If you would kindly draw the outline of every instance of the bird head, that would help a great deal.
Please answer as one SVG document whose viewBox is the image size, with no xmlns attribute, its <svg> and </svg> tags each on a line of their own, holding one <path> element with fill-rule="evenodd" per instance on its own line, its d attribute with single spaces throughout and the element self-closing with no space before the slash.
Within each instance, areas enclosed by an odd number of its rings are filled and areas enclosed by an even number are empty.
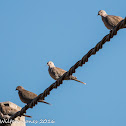
<svg viewBox="0 0 126 126">
<path fill-rule="evenodd" d="M 54 63 L 52 61 L 48 61 L 50 62 L 47 62 L 47 64 L 50 68 L 55 67 Z"/>
<path fill-rule="evenodd" d="M 98 15 L 102 16 L 106 16 L 107 14 L 104 10 L 100 10 L 98 13 Z"/>
<path fill-rule="evenodd" d="M 17 86 L 16 90 L 21 91 L 23 89 L 25 89 L 21 86 Z"/>
</svg>

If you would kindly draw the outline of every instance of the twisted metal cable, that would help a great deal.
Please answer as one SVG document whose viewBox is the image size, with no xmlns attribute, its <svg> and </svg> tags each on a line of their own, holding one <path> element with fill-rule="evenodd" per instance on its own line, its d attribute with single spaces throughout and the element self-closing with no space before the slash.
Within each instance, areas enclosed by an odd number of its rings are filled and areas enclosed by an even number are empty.
<svg viewBox="0 0 126 126">
<path fill-rule="evenodd" d="M 72 75 L 79 66 L 81 66 L 87 62 L 91 55 L 97 54 L 95 53 L 97 52 L 101 49 L 102 49 L 103 44 L 104 44 L 108 41 L 110 41 L 111 37 L 112 39 L 114 35 L 116 35 L 118 30 L 124 28 L 124 27 L 126 24 L 126 16 L 125 19 L 118 23 L 118 25 L 111 30 L 109 34 L 104 37 L 95 47 L 90 50 L 89 51 L 86 55 L 83 56 L 81 60 L 78 61 L 75 65 L 70 68 L 68 72 L 64 73 L 56 82 L 52 84 L 46 89 L 45 90 L 43 93 L 39 94 L 36 98 L 32 100 L 32 102 L 24 106 L 21 110 L 22 111 L 19 111 L 12 116 L 11 115 L 10 119 L 14 119 L 18 116 L 22 116 L 25 112 L 26 114 L 26 110 L 30 108 L 33 108 L 38 102 L 38 101 L 40 98 L 44 100 L 45 96 L 46 98 L 48 94 L 49 95 L 52 89 L 56 88 L 62 84 L 65 77 Z"/>
</svg>

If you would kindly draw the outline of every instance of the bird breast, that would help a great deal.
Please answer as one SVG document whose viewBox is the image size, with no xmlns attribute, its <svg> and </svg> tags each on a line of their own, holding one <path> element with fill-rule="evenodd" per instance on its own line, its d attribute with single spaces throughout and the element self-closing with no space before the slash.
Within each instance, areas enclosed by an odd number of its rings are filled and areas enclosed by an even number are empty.
<svg viewBox="0 0 126 126">
<path fill-rule="evenodd" d="M 55 80 L 59 79 L 58 78 L 55 74 L 53 70 L 53 68 L 48 68 L 48 71 L 51 77 Z"/>
<path fill-rule="evenodd" d="M 20 99 L 23 103 L 28 103 L 28 99 L 24 98 L 21 92 L 18 92 Z"/>
<path fill-rule="evenodd" d="M 102 20 L 107 29 L 112 29 L 114 27 L 108 23 L 110 22 L 108 22 L 106 17 L 102 17 Z"/>
</svg>

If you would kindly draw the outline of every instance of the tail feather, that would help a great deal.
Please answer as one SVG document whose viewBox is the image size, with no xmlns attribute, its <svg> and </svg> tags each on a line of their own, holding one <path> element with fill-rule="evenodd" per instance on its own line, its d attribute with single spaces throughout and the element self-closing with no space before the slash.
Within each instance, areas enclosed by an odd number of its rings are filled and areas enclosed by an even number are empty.
<svg viewBox="0 0 126 126">
<path fill-rule="evenodd" d="M 87 84 L 83 82 L 76 79 L 73 79 L 76 81 L 82 83 L 86 85 Z"/>
<path fill-rule="evenodd" d="M 126 28 L 126 25 L 122 28 L 120 29 Z"/>
<path fill-rule="evenodd" d="M 46 102 L 43 100 L 39 100 L 39 102 L 42 102 L 46 104 L 51 105 L 50 103 Z"/>
<path fill-rule="evenodd" d="M 23 116 L 27 117 L 32 118 L 32 116 L 24 115 Z"/>
</svg>

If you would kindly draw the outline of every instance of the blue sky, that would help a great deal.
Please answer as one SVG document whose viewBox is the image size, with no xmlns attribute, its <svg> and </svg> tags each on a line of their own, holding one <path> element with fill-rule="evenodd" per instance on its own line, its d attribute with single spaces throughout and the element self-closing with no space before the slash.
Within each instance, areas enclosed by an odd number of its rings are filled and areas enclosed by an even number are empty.
<svg viewBox="0 0 126 126">
<path fill-rule="evenodd" d="M 99 0 L 95 1 L 73 0 L 23 0 L 19 1 L 15 0 L 6 0 L 0 1 L 0 55 L 0 75 L 1 93 L 0 102 L 10 101 L 22 107 L 26 104 L 21 102 L 15 89 L 19 85 L 23 86 L 24 88 L 37 94 L 42 93 L 48 86 L 55 81 L 49 76 L 46 64 L 50 60 L 54 62 L 56 66 L 67 70 L 79 60 L 107 34 L 109 33 L 109 30 L 105 28 L 101 20 L 100 16 L 97 16 L 99 10 L 103 9 L 109 14 L 114 15 L 118 15 L 124 18 L 126 15 L 125 0 L 121 0 L 117 2 L 114 0 L 105 0 L 103 1 Z M 31 120 L 35 120 L 46 119 L 55 120 L 55 124 L 42 124 L 46 126 L 66 126 L 70 125 L 75 126 L 83 126 L 81 125 L 90 126 L 125 126 L 126 124 L 125 117 L 126 119 L 126 82 L 125 78 L 126 70 L 125 63 L 126 65 L 125 53 L 126 41 L 126 30 L 124 29 L 119 31 L 117 35 L 110 42 L 105 44 L 102 49 L 95 55 L 90 58 L 88 63 L 87 63 L 82 67 L 78 68 L 74 75 L 80 80 L 87 83 L 86 86 L 80 83 L 73 81 L 65 81 L 58 89 L 54 89 L 51 93 L 45 100 L 53 105 L 51 106 L 40 103 L 33 108 L 28 110 L 27 114 L 33 117 Z M 33 124 L 27 124 L 27 126 L 35 125 Z"/>
</svg>

